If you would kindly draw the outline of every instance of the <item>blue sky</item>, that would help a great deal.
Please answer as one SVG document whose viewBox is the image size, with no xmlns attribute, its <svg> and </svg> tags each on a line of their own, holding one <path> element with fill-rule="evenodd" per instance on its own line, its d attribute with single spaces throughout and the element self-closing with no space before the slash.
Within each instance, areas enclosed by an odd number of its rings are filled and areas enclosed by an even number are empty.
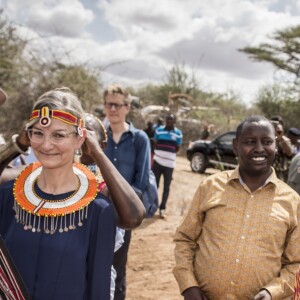
<svg viewBox="0 0 300 300">
<path fill-rule="evenodd" d="M 8 19 L 18 24 L 18 33 L 32 40 L 35 47 L 43 50 L 51 45 L 59 54 L 69 51 L 68 60 L 88 64 L 103 69 L 101 75 L 104 83 L 119 82 L 124 85 L 139 87 L 149 83 L 159 84 L 164 82 L 167 71 L 177 62 L 185 64 L 187 70 L 196 75 L 202 89 L 208 91 L 226 93 L 233 90 L 247 102 L 253 101 L 258 90 L 262 85 L 272 83 L 280 79 L 271 65 L 264 63 L 255 63 L 237 49 L 247 46 L 256 46 L 277 30 L 300 24 L 300 1 L 294 0 L 178 0 L 93 0 L 0 0 L 0 6 L 4 8 Z"/>
</svg>

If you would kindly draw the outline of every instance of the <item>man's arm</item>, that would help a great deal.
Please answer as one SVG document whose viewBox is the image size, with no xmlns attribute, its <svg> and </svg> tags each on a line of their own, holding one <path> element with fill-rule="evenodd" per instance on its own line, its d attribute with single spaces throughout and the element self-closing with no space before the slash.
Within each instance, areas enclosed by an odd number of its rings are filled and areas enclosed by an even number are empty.
<svg viewBox="0 0 300 300">
<path fill-rule="evenodd" d="M 137 227 L 143 220 L 145 213 L 145 209 L 141 201 L 129 183 L 125 180 L 102 150 L 93 131 L 88 131 L 85 143 L 83 149 L 85 151 L 91 156 L 99 167 L 102 175 L 106 183 L 109 193 L 109 195 L 114 205 L 118 218 L 117 225 L 124 229 L 132 229 Z"/>
<path fill-rule="evenodd" d="M 28 149 L 29 143 L 28 137 L 24 127 L 21 131 L 19 135 L 15 135 L 5 144 L 1 147 L 0 148 L 0 175 L 1 175 L 3 171 L 13 159 L 22 153 L 24 154 L 27 149 Z"/>
<path fill-rule="evenodd" d="M 183 136 L 181 130 L 177 129 L 177 138 L 176 142 L 177 142 L 176 148 L 176 152 L 178 152 L 182 144 L 182 140 Z"/>
<path fill-rule="evenodd" d="M 197 190 L 192 201 L 179 226 L 176 231 L 174 240 L 175 242 L 175 268 L 173 269 L 173 273 L 178 283 L 179 287 L 181 293 L 183 293 L 188 289 L 192 287 L 200 287 L 195 277 L 194 271 L 194 267 L 195 253 L 197 246 L 197 241 L 200 235 L 202 228 L 203 215 L 200 210 L 200 205 L 203 195 L 201 195 L 201 185 Z M 189 299 L 194 299 L 192 298 L 186 298 Z"/>
<path fill-rule="evenodd" d="M 142 192 L 145 190 L 149 183 L 150 171 L 150 144 L 149 140 L 147 136 L 144 132 L 140 130 L 136 135 L 134 139 L 135 139 L 135 148 L 136 152 L 135 165 L 135 171 L 134 180 L 132 184 L 133 187 L 138 190 Z"/>
<path fill-rule="evenodd" d="M 289 138 L 286 136 L 282 134 L 283 135 L 277 135 L 277 140 L 278 144 L 282 149 L 283 154 L 287 157 L 290 158 L 292 158 L 294 154 L 294 151 L 293 146 Z"/>
</svg>

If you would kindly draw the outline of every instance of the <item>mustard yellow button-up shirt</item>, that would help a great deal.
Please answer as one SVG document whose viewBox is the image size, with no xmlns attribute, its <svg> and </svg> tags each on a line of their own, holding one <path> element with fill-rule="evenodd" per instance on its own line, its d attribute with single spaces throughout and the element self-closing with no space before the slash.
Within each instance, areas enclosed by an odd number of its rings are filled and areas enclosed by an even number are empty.
<svg viewBox="0 0 300 300">
<path fill-rule="evenodd" d="M 227 171 L 210 176 L 201 183 L 196 192 L 192 201 L 175 234 L 175 255 L 176 265 L 173 271 L 178 283 L 181 293 L 189 287 L 198 286 L 204 291 L 209 300 L 235 300 L 252 299 L 262 288 L 266 288 L 271 294 L 273 299 L 292 299 L 294 290 L 294 278 L 300 262 L 300 199 L 297 193 L 276 177 L 274 170 L 264 186 L 252 192 L 241 182 L 238 169 Z"/>
</svg>

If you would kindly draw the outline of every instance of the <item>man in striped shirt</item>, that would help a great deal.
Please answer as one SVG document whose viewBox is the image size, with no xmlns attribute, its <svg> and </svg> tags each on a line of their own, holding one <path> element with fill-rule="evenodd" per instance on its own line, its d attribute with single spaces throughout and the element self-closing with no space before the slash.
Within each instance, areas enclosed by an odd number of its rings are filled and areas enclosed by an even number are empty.
<svg viewBox="0 0 300 300">
<path fill-rule="evenodd" d="M 153 171 L 156 177 L 157 186 L 159 186 L 160 177 L 163 175 L 164 181 L 164 185 L 162 199 L 159 209 L 160 209 L 160 214 L 163 218 L 165 212 L 167 200 L 169 195 L 170 183 L 171 185 L 173 171 L 176 163 L 176 155 L 182 143 L 182 131 L 175 127 L 176 120 L 176 116 L 172 113 L 167 115 L 166 120 L 166 125 L 158 127 L 155 132 L 154 139 L 154 158 Z"/>
</svg>

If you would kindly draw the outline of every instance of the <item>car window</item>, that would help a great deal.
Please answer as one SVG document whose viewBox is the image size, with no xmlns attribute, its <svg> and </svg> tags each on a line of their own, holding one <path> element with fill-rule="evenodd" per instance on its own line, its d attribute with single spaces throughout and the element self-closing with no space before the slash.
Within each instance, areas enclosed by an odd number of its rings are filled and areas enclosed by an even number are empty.
<svg viewBox="0 0 300 300">
<path fill-rule="evenodd" d="M 235 139 L 235 133 L 233 132 L 234 133 L 230 133 L 226 134 L 218 139 L 219 144 L 222 145 L 230 146 L 232 145 L 232 141 L 234 137 Z"/>
</svg>

